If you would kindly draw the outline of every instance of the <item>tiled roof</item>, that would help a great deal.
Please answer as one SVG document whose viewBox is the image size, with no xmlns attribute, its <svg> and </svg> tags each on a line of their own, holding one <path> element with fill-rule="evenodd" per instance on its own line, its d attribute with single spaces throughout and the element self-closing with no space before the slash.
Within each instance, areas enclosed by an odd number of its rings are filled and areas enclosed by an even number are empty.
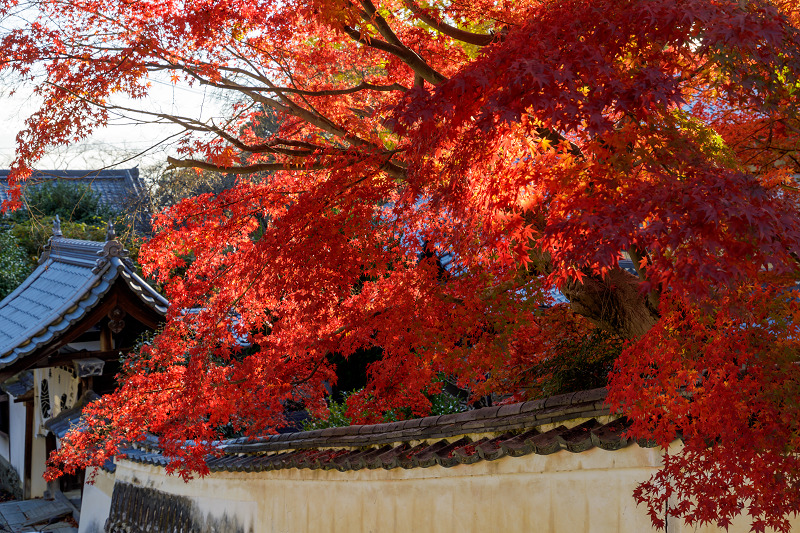
<svg viewBox="0 0 800 533">
<path fill-rule="evenodd" d="M 18 398 L 32 389 L 33 389 L 34 383 L 33 373 L 29 371 L 18 373 L 15 380 L 10 382 L 7 382 L 2 385 L 2 389 L 9 394 Z"/>
<path fill-rule="evenodd" d="M 0 369 L 5 367 L 34 352 L 41 347 L 55 341 L 97 305 L 119 278 L 147 305 L 161 314 L 166 313 L 168 302 L 135 273 L 126 252 L 118 241 L 110 240 L 105 243 L 70 239 L 54 235 L 40 259 L 40 265 L 19 287 L 0 302 Z"/>
<path fill-rule="evenodd" d="M 638 277 L 638 273 L 636 269 L 632 260 L 627 259 L 623 259 L 618 262 L 620 268 L 624 270 L 633 275 Z"/>
<path fill-rule="evenodd" d="M 625 418 L 613 418 L 604 402 L 606 389 L 596 389 L 552 397 L 547 399 L 480 409 L 454 414 L 373 425 L 353 426 L 275 435 L 254 439 L 243 438 L 219 442 L 221 455 L 207 459 L 210 471 L 259 471 L 294 468 L 351 470 L 383 468 L 388 469 L 438 466 L 449 467 L 509 456 L 514 457 L 531 454 L 545 455 L 564 450 L 576 453 L 597 447 L 608 450 L 616 450 L 632 444 L 623 436 L 630 424 Z M 150 438 L 124 451 L 124 458 L 139 463 L 167 466 L 169 460 L 159 452 L 157 439 Z M 652 443 L 642 442 L 641 446 L 651 447 Z"/>
<path fill-rule="evenodd" d="M 88 170 L 38 170 L 33 172 L 26 182 L 26 186 L 35 186 L 42 183 L 55 180 L 68 180 L 73 183 L 89 185 L 93 191 L 97 193 L 102 204 L 122 212 L 127 212 L 131 204 L 144 198 L 144 184 L 140 177 L 138 168 L 130 169 Z M 0 203 L 8 199 L 8 178 L 10 170 L 0 170 Z"/>
</svg>

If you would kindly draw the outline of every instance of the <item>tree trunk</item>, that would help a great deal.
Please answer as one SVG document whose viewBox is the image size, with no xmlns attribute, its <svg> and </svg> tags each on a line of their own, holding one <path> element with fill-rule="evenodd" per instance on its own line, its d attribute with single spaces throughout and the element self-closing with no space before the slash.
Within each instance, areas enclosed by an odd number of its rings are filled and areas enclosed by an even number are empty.
<svg viewBox="0 0 800 533">
<path fill-rule="evenodd" d="M 640 337 L 654 325 L 660 316 L 646 295 L 641 293 L 639 278 L 620 268 L 615 268 L 603 279 L 597 276 L 585 276 L 582 282 L 572 281 L 562 287 L 562 292 L 570 302 L 571 309 L 576 313 L 587 318 L 599 327 L 627 339 L 634 339 Z"/>
</svg>

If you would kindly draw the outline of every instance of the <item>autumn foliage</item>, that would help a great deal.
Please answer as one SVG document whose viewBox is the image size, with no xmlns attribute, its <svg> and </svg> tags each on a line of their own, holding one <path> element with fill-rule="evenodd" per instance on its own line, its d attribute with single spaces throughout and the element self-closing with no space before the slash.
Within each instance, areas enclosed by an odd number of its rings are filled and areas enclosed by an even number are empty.
<svg viewBox="0 0 800 533">
<path fill-rule="evenodd" d="M 186 132 L 171 166 L 241 174 L 236 188 L 186 200 L 157 217 L 157 234 L 140 256 L 148 273 L 166 286 L 172 305 L 165 330 L 127 362 L 120 389 L 92 406 L 85 431 L 73 435 L 53 460 L 54 471 L 103 462 L 121 442 L 154 432 L 183 473 L 206 471 L 203 460 L 222 426 L 257 434 L 280 426 L 287 399 L 319 412 L 334 371 L 325 355 L 379 347 L 383 357 L 370 367 L 368 388 L 352 398 L 353 415 L 363 419 L 398 407 L 424 415 L 442 374 L 474 393 L 524 397 L 530 384 L 524 370 L 597 327 L 625 344 L 610 383 L 610 403 L 633 420 L 632 435 L 666 446 L 680 437 L 685 446 L 665 455 L 665 468 L 635 491 L 661 526 L 667 512 L 691 522 L 727 524 L 737 514 L 749 515 L 754 531 L 789 529 L 785 517 L 800 510 L 800 370 L 798 360 L 800 218 L 798 214 L 800 54 L 800 13 L 794 0 L 533 0 L 418 3 L 414 0 L 39 1 L 35 5 L 39 18 L 3 33 L 1 67 L 30 81 L 45 101 L 19 137 L 15 169 L 20 179 L 50 147 L 75 141 L 119 113 L 180 124 Z M 203 122 L 186 113 L 165 115 L 147 108 L 148 76 L 164 75 L 231 95 L 231 110 L 224 120 Z M 3 12 L 10 21 L 23 6 L 3 0 Z M 638 276 L 618 267 L 623 253 L 632 259 Z M 277 132 L 260 127 L 266 117 L 279 118 Z M 553 308 L 554 287 L 571 302 Z M 132 104 L 114 103 L 118 94 L 133 96 Z"/>
</svg>

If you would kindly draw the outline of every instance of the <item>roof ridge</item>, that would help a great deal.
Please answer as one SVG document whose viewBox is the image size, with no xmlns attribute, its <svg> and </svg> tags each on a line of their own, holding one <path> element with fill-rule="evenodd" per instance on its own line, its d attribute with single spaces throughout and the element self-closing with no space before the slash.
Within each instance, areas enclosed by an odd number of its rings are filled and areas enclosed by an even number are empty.
<svg viewBox="0 0 800 533">
<path fill-rule="evenodd" d="M 479 409 L 451 415 L 436 416 L 391 423 L 344 427 L 268 436 L 256 439 L 240 438 L 217 442 L 220 454 L 207 457 L 209 471 L 254 472 L 292 468 L 348 471 L 363 469 L 423 468 L 437 465 L 445 467 L 533 454 L 546 455 L 563 450 L 580 453 L 595 447 L 611 451 L 626 447 L 632 443 L 626 436 L 630 423 L 625 417 L 613 415 L 605 403 L 606 389 L 601 388 L 555 396 L 544 399 Z M 134 462 L 164 467 L 173 466 L 174 459 L 163 455 L 158 447 L 158 439 L 150 434 L 145 440 L 119 452 L 121 457 Z M 647 441 L 636 441 L 640 447 L 652 447 L 654 443 Z M 576 421 L 568 427 L 558 422 Z M 552 429 L 542 432 L 542 426 L 552 425 Z M 107 464 L 106 469 L 114 471 L 115 466 Z"/>
<path fill-rule="evenodd" d="M 169 303 L 142 279 L 136 273 L 127 251 L 115 237 L 103 242 L 64 238 L 55 234 L 49 241 L 41 257 L 39 266 L 20 286 L 0 302 L 0 370 L 10 366 L 46 344 L 61 336 L 70 325 L 85 316 L 99 302 L 118 280 L 125 285 L 145 304 L 161 315 L 166 314 Z"/>
<path fill-rule="evenodd" d="M 216 442 L 222 453 L 249 454 L 283 450 L 325 447 L 360 447 L 412 441 L 446 438 L 469 434 L 495 433 L 513 431 L 569 420 L 598 417 L 612 414 L 605 402 L 607 391 L 604 387 L 590 390 L 558 395 L 543 399 L 489 407 L 445 415 L 432 416 L 395 422 L 365 425 L 355 425 L 272 435 L 252 438 L 243 437 Z M 153 451 L 159 450 L 158 438 L 149 434 L 144 440 L 133 445 Z"/>
</svg>

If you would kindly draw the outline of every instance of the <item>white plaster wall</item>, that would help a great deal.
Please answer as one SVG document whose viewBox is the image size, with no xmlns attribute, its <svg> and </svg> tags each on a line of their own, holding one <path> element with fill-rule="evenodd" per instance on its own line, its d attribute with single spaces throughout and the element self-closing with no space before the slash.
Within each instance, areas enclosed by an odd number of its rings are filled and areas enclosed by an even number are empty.
<svg viewBox="0 0 800 533">
<path fill-rule="evenodd" d="M 294 469 L 257 473 L 217 473 L 185 483 L 178 477 L 166 476 L 163 469 L 119 459 L 116 480 L 192 498 L 202 511 L 215 518 L 235 517 L 245 531 L 260 532 L 445 532 L 484 531 L 555 533 L 605 533 L 654 531 L 643 508 L 636 506 L 631 494 L 637 483 L 647 478 L 660 463 L 660 451 L 632 446 L 615 452 L 595 449 L 576 454 L 564 451 L 548 456 L 531 455 L 447 468 L 436 466 L 425 469 L 364 470 L 347 472 L 301 469 Z M 671 523 L 668 533 L 707 531 Z M 84 494 L 84 505 L 100 506 Z"/>
<path fill-rule="evenodd" d="M 445 468 L 441 467 L 383 470 L 336 471 L 295 469 L 256 473 L 216 473 L 185 483 L 178 477 L 166 475 L 162 468 L 117 460 L 116 480 L 191 498 L 201 511 L 214 518 L 234 518 L 246 533 L 308 532 L 325 533 L 382 532 L 419 532 L 588 533 L 655 532 L 642 506 L 636 506 L 631 494 L 636 485 L 650 476 L 661 465 L 660 449 L 644 449 L 634 445 L 621 450 L 609 451 L 595 448 L 578 454 L 563 451 L 547 456 L 531 455 Z M 84 492 L 83 507 L 95 523 L 104 522 L 109 512 L 110 489 L 104 488 L 101 494 Z M 671 518 L 666 533 L 707 533 L 724 531 L 713 527 L 688 526 Z M 735 521 L 728 532 L 735 533 L 750 531 L 746 517 Z M 800 532 L 800 518 L 795 518 L 793 528 Z M 95 533 L 87 529 L 81 524 L 81 533 Z"/>
<path fill-rule="evenodd" d="M 7 437 L 0 434 L 0 455 L 9 462 L 16 471 L 21 482 L 24 476 L 25 431 L 26 411 L 24 403 L 14 403 L 14 396 L 9 396 L 9 433 Z"/>
<path fill-rule="evenodd" d="M 31 479 L 31 489 L 30 498 L 36 498 L 43 497 L 44 492 L 47 488 L 47 483 L 44 481 L 43 476 L 46 466 L 46 438 L 34 434 L 32 442 Z"/>
<path fill-rule="evenodd" d="M 87 470 L 86 482 L 84 483 L 81 512 L 79 527 L 79 533 L 104 533 L 104 526 L 109 514 L 111 503 L 111 498 L 113 493 L 114 475 L 98 468 L 94 477 Z"/>
<path fill-rule="evenodd" d="M 10 456 L 9 461 L 16 470 L 21 480 L 24 478 L 25 450 L 25 435 L 26 429 L 25 425 L 26 419 L 26 409 L 24 403 L 15 403 L 12 398 L 9 407 L 9 418 Z"/>
</svg>

